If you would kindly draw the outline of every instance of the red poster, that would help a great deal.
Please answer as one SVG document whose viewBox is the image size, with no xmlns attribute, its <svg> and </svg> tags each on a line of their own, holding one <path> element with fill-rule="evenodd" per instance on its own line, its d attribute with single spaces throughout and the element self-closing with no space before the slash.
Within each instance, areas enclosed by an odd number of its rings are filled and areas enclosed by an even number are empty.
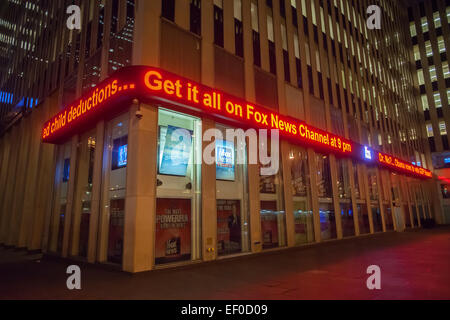
<svg viewBox="0 0 450 320">
<path fill-rule="evenodd" d="M 155 264 L 161 264 L 191 259 L 191 199 L 180 199 L 158 198 L 156 209 L 156 239 Z"/>
<path fill-rule="evenodd" d="M 240 200 L 217 200 L 217 243 L 218 241 L 217 248 L 219 254 L 227 254 L 239 252 L 241 251 L 241 232 L 240 209 Z"/>
</svg>

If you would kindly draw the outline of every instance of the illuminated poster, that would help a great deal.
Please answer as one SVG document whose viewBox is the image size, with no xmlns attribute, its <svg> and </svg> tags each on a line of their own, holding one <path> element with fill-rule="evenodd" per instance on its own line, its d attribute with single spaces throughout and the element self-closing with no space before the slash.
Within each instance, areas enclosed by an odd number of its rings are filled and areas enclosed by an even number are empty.
<svg viewBox="0 0 450 320">
<path fill-rule="evenodd" d="M 156 209 L 156 225 L 155 264 L 161 264 L 191 259 L 191 199 L 178 199 L 158 198 Z"/>
<path fill-rule="evenodd" d="M 260 205 L 261 207 L 261 230 L 263 238 L 263 248 L 272 248 L 278 246 L 278 225 L 277 216 L 276 201 L 261 201 Z"/>
<path fill-rule="evenodd" d="M 159 174 L 181 176 L 185 176 L 186 174 L 191 152 L 192 138 L 193 131 L 182 128 L 171 126 L 170 125 L 166 127 L 160 126 L 159 162 Z"/>
<path fill-rule="evenodd" d="M 216 140 L 216 151 L 215 149 L 216 157 L 216 179 L 220 180 L 235 181 L 235 154 L 234 143 L 230 141 Z"/>
<path fill-rule="evenodd" d="M 241 252 L 241 233 L 240 200 L 217 200 L 217 248 L 219 255 Z"/>
<path fill-rule="evenodd" d="M 122 137 L 118 138 L 113 141 L 112 160 L 111 169 L 114 170 L 126 167 L 127 163 L 127 147 L 128 139 L 127 135 Z"/>
</svg>

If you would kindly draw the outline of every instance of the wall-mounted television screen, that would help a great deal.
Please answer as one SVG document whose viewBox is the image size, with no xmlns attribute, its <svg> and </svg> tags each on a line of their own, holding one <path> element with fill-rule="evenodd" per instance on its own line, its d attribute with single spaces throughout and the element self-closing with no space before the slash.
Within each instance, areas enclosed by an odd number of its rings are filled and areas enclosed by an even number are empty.
<svg viewBox="0 0 450 320">
<path fill-rule="evenodd" d="M 216 145 L 215 149 L 216 157 L 216 179 L 220 180 L 233 181 L 235 180 L 235 154 L 234 143 L 230 141 L 220 140 L 216 140 Z"/>
<path fill-rule="evenodd" d="M 127 165 L 127 142 L 128 138 L 129 137 L 126 136 L 115 139 L 113 142 L 112 159 L 111 170 L 114 170 L 126 167 Z"/>
<path fill-rule="evenodd" d="M 193 131 L 169 125 L 170 126 L 160 126 L 159 133 L 160 137 L 159 144 L 158 169 L 158 173 L 163 175 L 186 176 L 192 147 L 192 139 Z"/>
</svg>

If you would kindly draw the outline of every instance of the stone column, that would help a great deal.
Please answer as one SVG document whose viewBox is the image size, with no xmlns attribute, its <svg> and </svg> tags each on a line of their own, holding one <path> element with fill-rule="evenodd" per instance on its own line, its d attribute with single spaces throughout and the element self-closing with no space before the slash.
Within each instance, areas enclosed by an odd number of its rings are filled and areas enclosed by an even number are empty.
<svg viewBox="0 0 450 320">
<path fill-rule="evenodd" d="M 133 105 L 130 109 L 127 169 L 125 209 L 123 261 L 123 270 L 130 272 L 139 272 L 149 270 L 153 268 L 154 263 L 156 212 L 156 189 L 157 167 L 155 159 L 157 152 L 158 118 L 158 109 L 154 107 L 141 104 L 142 119 L 138 119 L 135 115 L 138 105 Z"/>
</svg>

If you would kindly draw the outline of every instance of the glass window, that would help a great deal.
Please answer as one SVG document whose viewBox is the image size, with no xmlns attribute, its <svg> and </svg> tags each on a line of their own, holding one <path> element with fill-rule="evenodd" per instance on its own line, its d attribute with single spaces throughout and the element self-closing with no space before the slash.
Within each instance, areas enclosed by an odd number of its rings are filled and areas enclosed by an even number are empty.
<svg viewBox="0 0 450 320">
<path fill-rule="evenodd" d="M 331 174 L 330 169 L 329 156 L 327 155 L 316 153 L 315 156 L 316 156 L 317 176 L 317 188 L 319 199 L 319 208 L 321 231 L 321 239 L 325 240 L 329 239 L 336 238 L 336 225 L 334 208 L 332 200 L 332 195 Z"/>
<path fill-rule="evenodd" d="M 301 5 L 302 15 L 306 17 L 308 16 L 306 5 L 306 1 L 305 3 L 306 0 L 301 0 Z"/>
<path fill-rule="evenodd" d="M 445 52 L 446 49 L 444 40 L 443 36 L 439 36 L 437 39 L 438 41 L 438 45 L 439 51 L 440 53 Z"/>
<path fill-rule="evenodd" d="M 355 236 L 355 232 L 354 219 L 352 204 L 350 201 L 349 201 L 345 202 L 341 202 L 340 205 L 340 210 L 342 225 L 343 237 Z"/>
<path fill-rule="evenodd" d="M 441 27 L 441 22 L 439 13 L 438 11 L 433 13 L 434 24 L 436 29 Z"/>
<path fill-rule="evenodd" d="M 56 164 L 55 177 L 55 193 L 51 219 L 50 223 L 49 240 L 49 251 L 54 252 L 62 253 L 63 240 L 64 234 L 66 209 L 70 174 L 71 146 L 71 142 L 67 142 L 67 143 L 58 147 L 58 159 Z"/>
<path fill-rule="evenodd" d="M 419 85 L 423 85 L 424 84 L 424 80 L 423 69 L 419 69 L 417 72 L 418 77 L 418 81 Z"/>
<path fill-rule="evenodd" d="M 282 42 L 282 46 L 283 50 L 287 51 L 288 50 L 287 41 L 287 33 L 286 26 L 283 21 L 283 23 L 281 23 L 281 30 Z"/>
<path fill-rule="evenodd" d="M 418 45 L 414 45 L 414 57 L 415 61 L 417 61 L 421 59 L 420 50 Z"/>
<path fill-rule="evenodd" d="M 429 106 L 427 96 L 426 94 L 422 95 L 421 94 L 421 99 L 422 103 L 423 111 L 428 110 L 429 110 Z"/>
<path fill-rule="evenodd" d="M 378 204 L 373 204 L 371 208 L 372 210 L 372 218 L 373 222 L 374 232 L 382 232 L 382 219 L 380 210 L 378 206 Z"/>
<path fill-rule="evenodd" d="M 258 10 L 258 6 L 256 0 L 253 0 L 251 4 L 251 11 L 252 23 L 252 27 L 253 31 L 258 32 L 259 32 L 259 27 Z"/>
<path fill-rule="evenodd" d="M 441 108 L 442 106 L 441 100 L 440 97 L 440 93 L 438 92 L 433 94 L 433 96 L 436 109 L 437 108 Z"/>
<path fill-rule="evenodd" d="M 429 69 L 430 73 L 431 82 L 437 81 L 436 67 L 434 65 L 429 67 L 431 68 Z"/>
<path fill-rule="evenodd" d="M 368 171 L 368 177 L 369 195 L 371 200 L 378 200 L 378 194 L 377 177 L 376 168 L 368 168 L 367 173 Z"/>
<path fill-rule="evenodd" d="M 294 31 L 294 50 L 295 58 L 300 59 L 299 46 L 299 41 L 298 32 L 296 31 Z"/>
<path fill-rule="evenodd" d="M 263 249 L 278 247 L 286 245 L 286 227 L 284 205 L 283 187 L 281 166 L 277 174 L 269 176 L 260 175 L 260 200 L 261 228 L 263 243 Z M 270 139 L 267 147 L 270 151 Z M 281 164 L 281 155 L 278 162 Z M 260 165 L 260 168 L 265 166 Z"/>
<path fill-rule="evenodd" d="M 354 180 L 355 192 L 355 198 L 358 199 L 365 199 L 364 190 L 364 184 L 362 178 L 362 177 L 359 173 L 358 168 L 358 164 L 356 161 L 352 161 L 353 163 L 352 162 Z"/>
<path fill-rule="evenodd" d="M 366 234 L 370 233 L 370 227 L 369 218 L 367 210 L 367 205 L 362 203 L 357 205 L 358 212 L 359 224 L 360 234 Z"/>
<path fill-rule="evenodd" d="M 439 126 L 440 134 L 443 135 L 447 135 L 447 133 L 445 121 L 439 121 Z"/>
<path fill-rule="evenodd" d="M 234 0 L 234 18 L 240 21 L 242 21 L 242 0 Z M 253 15 L 253 11 L 252 9 L 252 13 Z"/>
<path fill-rule="evenodd" d="M 349 178 L 351 177 L 349 175 L 347 159 L 338 159 L 336 160 L 337 168 L 337 173 L 338 181 L 337 179 L 338 194 L 339 198 L 344 199 L 350 199 L 351 197 L 351 191 Z"/>
<path fill-rule="evenodd" d="M 216 167 L 216 187 L 217 221 L 217 251 L 219 255 L 224 255 L 249 251 L 249 220 L 247 174 L 247 155 L 245 139 L 239 139 L 226 134 L 228 128 L 217 124 L 216 127 L 222 134 L 222 138 L 216 137 L 215 143 Z"/>
<path fill-rule="evenodd" d="M 410 31 L 411 37 L 417 36 L 417 34 L 415 24 L 416 23 L 412 22 L 410 24 Z"/>
<path fill-rule="evenodd" d="M 434 135 L 433 128 L 431 123 L 427 124 L 426 125 L 427 137 L 433 137 Z"/>
<path fill-rule="evenodd" d="M 441 189 L 442 197 L 445 199 L 449 199 L 450 197 L 450 185 L 446 184 L 442 184 L 444 185 L 441 185 Z"/>
<path fill-rule="evenodd" d="M 268 36 L 268 40 L 274 42 L 274 34 L 273 23 L 273 19 L 272 15 L 271 10 L 267 10 L 269 11 L 267 17 L 267 24 Z"/>
<path fill-rule="evenodd" d="M 450 78 L 450 75 L 449 66 L 447 61 L 446 61 L 442 63 L 443 74 L 445 79 Z"/>
<path fill-rule="evenodd" d="M 350 177 L 347 159 L 336 159 L 337 173 L 338 180 L 337 181 L 337 189 L 340 200 L 340 211 L 342 224 L 343 236 L 346 237 L 355 235 L 354 223 L 353 210 L 351 200 Z"/>
<path fill-rule="evenodd" d="M 201 232 L 201 168 L 202 132 L 200 119 L 161 108 L 158 111 L 158 151 L 156 156 L 157 168 L 157 187 L 155 243 L 155 264 L 163 264 L 191 260 L 198 260 L 201 256 L 200 242 Z"/>
<path fill-rule="evenodd" d="M 74 212 L 72 220 L 72 227 L 73 229 L 70 250 L 71 255 L 76 256 L 87 257 L 91 208 L 92 191 L 94 168 L 94 161 L 96 141 L 95 130 L 94 130 L 81 136 L 79 146 L 78 144 L 77 159 L 76 184 Z"/>
<path fill-rule="evenodd" d="M 425 43 L 425 52 L 427 57 L 429 57 L 433 55 L 432 46 L 430 40 L 427 40 Z"/>
<path fill-rule="evenodd" d="M 291 187 L 293 199 L 294 220 L 295 230 L 295 241 L 296 245 L 313 242 L 315 241 L 314 233 L 313 214 L 311 204 L 311 195 L 310 176 L 307 153 L 305 149 L 298 147 L 293 147 L 290 152 L 289 157 L 291 169 Z"/>
<path fill-rule="evenodd" d="M 123 255 L 124 235 L 125 207 L 126 186 L 128 137 L 128 113 L 114 119 L 107 123 L 105 137 L 103 160 L 103 166 L 104 170 L 103 177 L 102 216 L 102 222 L 101 227 L 103 231 L 100 239 L 102 246 L 107 248 L 101 253 L 101 261 L 107 260 L 108 262 L 121 264 Z"/>
<path fill-rule="evenodd" d="M 321 198 L 332 198 L 331 174 L 330 169 L 329 160 L 329 156 L 321 154 L 316 154 L 317 176 L 317 184 L 318 196 Z"/>
<path fill-rule="evenodd" d="M 382 205 L 384 206 L 385 223 L 386 229 L 387 231 L 392 230 L 394 230 L 393 219 L 392 215 L 391 206 L 387 204 Z"/>
<path fill-rule="evenodd" d="M 425 33 L 429 31 L 427 17 L 422 17 L 421 20 L 422 32 Z"/>
</svg>

